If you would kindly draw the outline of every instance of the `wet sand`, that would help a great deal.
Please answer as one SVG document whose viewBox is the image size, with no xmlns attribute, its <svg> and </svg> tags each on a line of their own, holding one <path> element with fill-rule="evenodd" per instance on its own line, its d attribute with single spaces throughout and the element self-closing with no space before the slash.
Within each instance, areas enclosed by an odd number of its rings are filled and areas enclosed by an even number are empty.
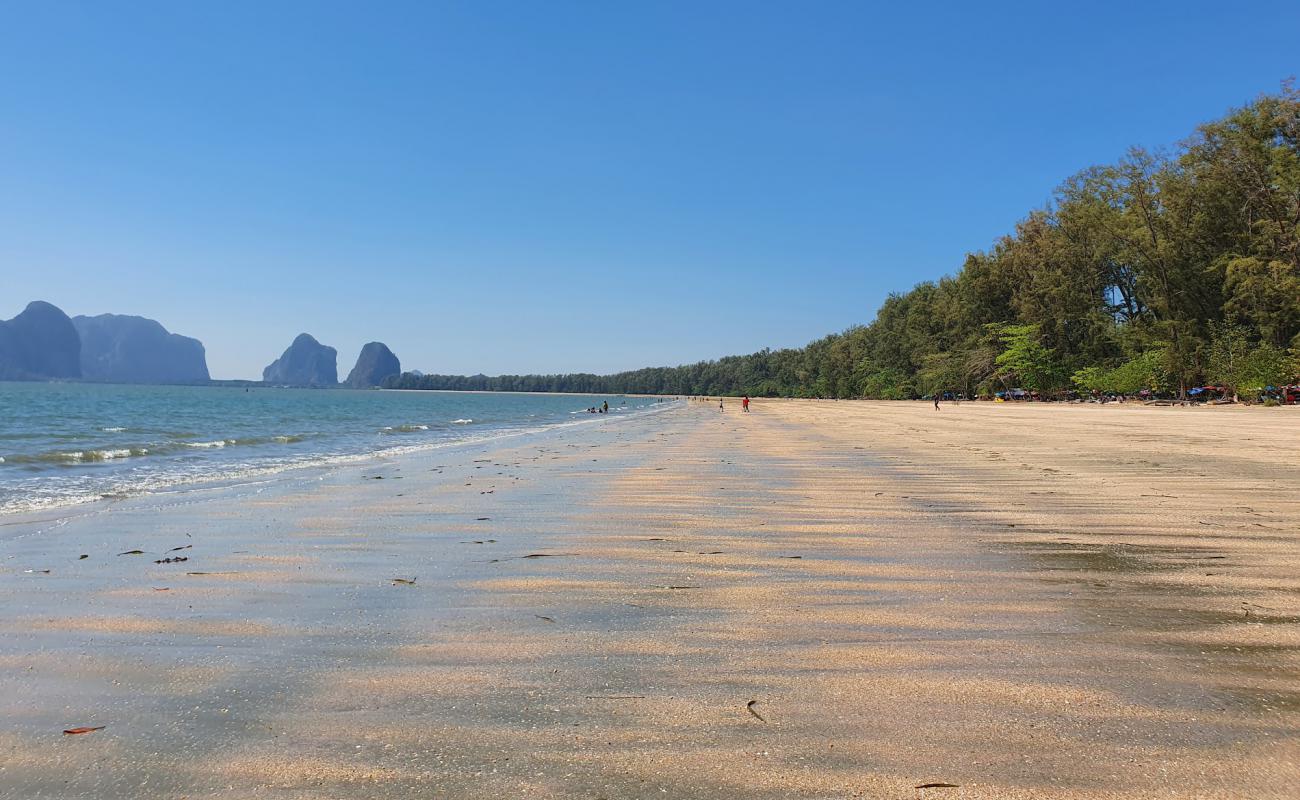
<svg viewBox="0 0 1300 800">
<path fill-rule="evenodd" d="M 60 522 L 0 520 L 0 798 L 252 797 L 823 798 L 1291 798 L 1300 779 L 1300 414 L 1296 410 L 944 404 L 757 401 L 751 414 L 704 404 L 473 448 L 414 456 L 246 488 L 129 501 Z M 101 725 L 99 732 L 64 737 L 63 728 Z M 958 788 L 913 789 L 935 781 Z"/>
</svg>

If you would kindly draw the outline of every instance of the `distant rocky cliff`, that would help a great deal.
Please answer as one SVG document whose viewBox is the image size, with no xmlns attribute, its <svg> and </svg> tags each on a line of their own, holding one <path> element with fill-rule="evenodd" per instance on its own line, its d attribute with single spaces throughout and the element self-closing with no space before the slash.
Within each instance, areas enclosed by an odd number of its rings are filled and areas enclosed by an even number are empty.
<svg viewBox="0 0 1300 800">
<path fill-rule="evenodd" d="M 69 317 L 57 307 L 42 301 L 34 301 L 29 304 L 24 311 L 11 320 L 0 322 L 0 379 L 11 380 L 73 379 L 81 377 L 80 358 L 81 346 L 78 333 Z"/>
<path fill-rule="evenodd" d="M 353 388 L 372 388 L 380 385 L 385 378 L 401 374 L 400 362 L 396 355 L 382 342 L 369 342 L 362 348 L 356 364 L 347 377 L 346 384 Z"/>
<path fill-rule="evenodd" d="M 338 382 L 337 375 L 337 350 L 321 344 L 308 333 L 299 334 L 281 357 L 265 368 L 263 372 L 263 382 L 299 386 L 336 386 Z"/>
<path fill-rule="evenodd" d="M 80 316 L 71 319 L 81 339 L 80 366 L 84 379 L 128 383 L 182 383 L 203 382 L 209 379 L 204 347 L 199 340 L 169 332 L 155 320 L 135 316 L 102 314 L 94 317 Z"/>
</svg>

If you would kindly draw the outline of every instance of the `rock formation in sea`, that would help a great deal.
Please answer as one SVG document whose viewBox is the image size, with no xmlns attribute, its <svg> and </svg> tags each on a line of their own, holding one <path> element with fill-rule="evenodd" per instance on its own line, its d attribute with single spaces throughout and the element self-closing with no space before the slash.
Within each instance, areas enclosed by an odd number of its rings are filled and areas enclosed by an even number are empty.
<svg viewBox="0 0 1300 800">
<path fill-rule="evenodd" d="M 385 378 L 401 374 L 400 362 L 398 358 L 383 342 L 370 342 L 363 347 L 355 365 L 344 382 L 351 388 L 372 388 L 380 385 Z"/>
<path fill-rule="evenodd" d="M 102 314 L 94 317 L 78 316 L 71 320 L 81 338 L 80 372 L 83 379 L 125 383 L 183 383 L 206 382 L 209 378 L 204 346 L 199 340 L 169 332 L 157 321 L 137 316 Z"/>
<path fill-rule="evenodd" d="M 338 382 L 337 375 L 337 350 L 321 344 L 309 334 L 303 333 L 297 336 L 281 357 L 265 368 L 263 372 L 263 383 L 299 386 L 336 386 Z"/>
<path fill-rule="evenodd" d="M 8 321 L 0 321 L 0 380 L 19 380 L 74 379 L 81 377 L 80 358 L 81 345 L 77 331 L 68 316 L 54 305 L 41 301 L 32 301 L 21 314 Z"/>
</svg>

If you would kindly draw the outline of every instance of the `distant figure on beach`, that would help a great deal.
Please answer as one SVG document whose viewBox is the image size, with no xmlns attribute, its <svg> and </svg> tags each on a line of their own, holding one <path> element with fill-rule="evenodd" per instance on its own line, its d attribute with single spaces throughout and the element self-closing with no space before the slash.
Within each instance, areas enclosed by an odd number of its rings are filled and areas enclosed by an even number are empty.
<svg viewBox="0 0 1300 800">
<path fill-rule="evenodd" d="M 608 401 L 604 401 L 603 404 L 602 409 L 602 413 L 608 413 L 609 409 Z"/>
<path fill-rule="evenodd" d="M 940 407 L 940 395 L 937 391 L 934 395 L 934 407 L 937 411 Z"/>
<path fill-rule="evenodd" d="M 742 412 L 749 413 L 750 399 L 747 395 L 742 398 Z"/>
<path fill-rule="evenodd" d="M 719 402 L 719 409 L 720 411 L 724 411 L 723 398 L 720 397 Z"/>
</svg>

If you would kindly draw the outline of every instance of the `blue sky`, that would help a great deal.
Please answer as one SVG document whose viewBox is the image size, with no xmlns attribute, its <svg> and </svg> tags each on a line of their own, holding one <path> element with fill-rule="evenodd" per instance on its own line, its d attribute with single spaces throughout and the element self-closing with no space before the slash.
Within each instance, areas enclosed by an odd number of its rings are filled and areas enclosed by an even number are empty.
<svg viewBox="0 0 1300 800">
<path fill-rule="evenodd" d="M 366 340 L 385 340 L 410 368 L 440 372 L 609 371 L 792 346 L 869 319 L 885 295 L 957 270 L 968 251 L 986 248 L 1074 171 L 1119 157 L 1131 145 L 1164 146 L 1300 71 L 1300 2 L 1141 3 L 595 2 L 19 3 L 0 4 L 0 319 L 38 297 L 74 313 L 143 314 L 205 342 L 213 376 L 253 378 L 302 330 L 337 348 L 344 374 Z"/>
</svg>

